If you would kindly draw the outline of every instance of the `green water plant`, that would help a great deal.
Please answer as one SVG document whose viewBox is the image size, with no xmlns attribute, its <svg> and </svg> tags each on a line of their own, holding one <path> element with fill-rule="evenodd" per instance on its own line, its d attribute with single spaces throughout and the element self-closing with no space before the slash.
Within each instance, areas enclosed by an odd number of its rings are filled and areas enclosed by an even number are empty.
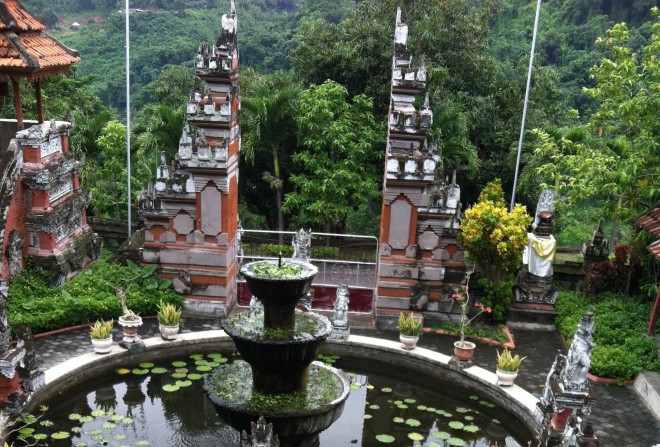
<svg viewBox="0 0 660 447">
<path fill-rule="evenodd" d="M 279 278 L 294 278 L 299 277 L 302 272 L 303 268 L 301 265 L 295 263 L 285 262 L 273 263 L 275 262 L 261 262 L 253 266 L 252 272 L 256 277 Z"/>
<path fill-rule="evenodd" d="M 520 364 L 526 357 L 520 357 L 517 353 L 514 357 L 506 347 L 501 353 L 497 350 L 497 360 L 498 368 L 502 371 L 510 372 L 514 372 L 518 371 Z"/>
<path fill-rule="evenodd" d="M 90 328 L 90 335 L 92 339 L 104 340 L 110 337 L 113 326 L 114 320 L 106 321 L 102 319 L 96 321 Z"/>
<path fill-rule="evenodd" d="M 397 327 L 402 335 L 411 336 L 419 336 L 421 332 L 422 326 L 422 319 L 418 316 L 414 315 L 412 312 L 407 314 L 407 315 L 401 312 L 398 320 Z"/>
</svg>

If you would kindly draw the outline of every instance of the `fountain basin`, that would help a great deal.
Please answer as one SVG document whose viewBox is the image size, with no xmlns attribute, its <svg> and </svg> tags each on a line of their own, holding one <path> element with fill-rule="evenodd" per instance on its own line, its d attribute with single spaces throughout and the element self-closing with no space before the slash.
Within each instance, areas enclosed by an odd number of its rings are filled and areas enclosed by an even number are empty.
<svg viewBox="0 0 660 447">
<path fill-rule="evenodd" d="M 209 398 L 224 421 L 239 431 L 245 430 L 249 432 L 250 424 L 262 416 L 274 424 L 274 431 L 287 446 L 312 445 L 318 434 L 327 428 L 341 415 L 350 390 L 350 382 L 344 372 L 319 362 L 313 362 L 310 366 L 310 381 L 304 392 L 275 396 L 254 391 L 250 378 L 250 368 L 243 362 L 237 362 L 232 365 L 224 365 L 215 373 L 206 378 L 204 388 Z"/>
<path fill-rule="evenodd" d="M 258 261 L 245 264 L 240 268 L 240 273 L 245 279 L 252 294 L 260 299 L 264 307 L 264 318 L 265 326 L 274 329 L 292 329 L 295 324 L 293 312 L 299 300 L 309 292 L 314 277 L 318 272 L 318 268 L 309 263 L 292 260 L 287 260 L 281 264 L 295 266 L 301 270 L 296 276 L 288 277 L 259 276 L 255 271 L 258 266 L 269 265 L 277 266 L 279 261 Z"/>
</svg>

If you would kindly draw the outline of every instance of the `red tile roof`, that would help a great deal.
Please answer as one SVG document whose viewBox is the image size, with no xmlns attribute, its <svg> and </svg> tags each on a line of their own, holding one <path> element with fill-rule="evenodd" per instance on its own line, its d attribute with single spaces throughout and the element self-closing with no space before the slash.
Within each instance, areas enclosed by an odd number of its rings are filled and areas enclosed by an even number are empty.
<svg viewBox="0 0 660 447">
<path fill-rule="evenodd" d="M 41 31 L 46 29 L 45 25 L 42 23 L 32 14 L 17 0 L 0 0 L 0 30 L 34 31 Z"/>
<path fill-rule="evenodd" d="M 660 238 L 660 204 L 649 211 L 649 212 L 636 220 L 636 225 L 647 231 L 653 236 L 657 238 Z M 647 247 L 648 251 L 660 260 L 660 240 L 658 240 Z"/>
<path fill-rule="evenodd" d="M 0 72 L 4 68 L 23 68 L 31 70 L 44 69 L 58 67 L 67 67 L 80 60 L 75 51 L 67 48 L 52 37 L 45 33 L 39 32 L 29 32 L 18 34 L 11 31 L 0 32 Z"/>
</svg>

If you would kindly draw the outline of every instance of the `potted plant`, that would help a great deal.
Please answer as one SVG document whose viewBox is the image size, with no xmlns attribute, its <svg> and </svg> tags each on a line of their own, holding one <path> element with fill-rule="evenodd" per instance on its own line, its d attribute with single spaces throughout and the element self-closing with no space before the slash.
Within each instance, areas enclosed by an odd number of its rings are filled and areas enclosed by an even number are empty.
<svg viewBox="0 0 660 447">
<path fill-rule="evenodd" d="M 119 325 L 122 326 L 124 336 L 122 340 L 125 343 L 133 343 L 139 341 L 138 329 L 143 323 L 142 318 L 131 310 L 127 308 L 125 294 L 121 288 L 117 292 L 117 296 L 120 297 L 122 306 L 123 315 L 118 318 Z"/>
<path fill-rule="evenodd" d="M 502 353 L 497 350 L 497 368 L 496 373 L 498 381 L 497 380 L 498 385 L 507 386 L 512 386 L 516 377 L 517 377 L 520 364 L 526 357 L 520 357 L 517 353 L 514 357 L 506 347 Z"/>
<path fill-rule="evenodd" d="M 113 326 L 113 320 L 107 321 L 102 319 L 96 321 L 94 325 L 90 327 L 90 333 L 92 344 L 95 350 L 95 352 L 104 354 L 110 352 L 113 342 L 112 334 L 111 333 Z"/>
<path fill-rule="evenodd" d="M 476 346 L 474 342 L 465 341 L 465 328 L 470 325 L 472 321 L 484 312 L 491 313 L 491 308 L 478 304 L 474 306 L 480 310 L 472 318 L 468 318 L 469 300 L 469 283 L 472 272 L 466 274 L 466 283 L 459 288 L 455 288 L 452 297 L 459 305 L 461 309 L 460 332 L 460 340 L 454 343 L 454 355 L 457 360 L 463 362 L 470 361 L 473 355 Z"/>
<path fill-rule="evenodd" d="M 163 303 L 162 301 L 159 303 L 157 317 L 159 324 L 159 329 L 161 333 L 161 337 L 165 340 L 175 340 L 180 327 L 182 310 L 173 304 L 167 303 Z"/>
<path fill-rule="evenodd" d="M 423 319 L 421 315 L 410 313 L 406 315 L 401 311 L 397 324 L 400 334 L 401 347 L 407 350 L 411 350 L 415 348 L 421 332 Z"/>
</svg>

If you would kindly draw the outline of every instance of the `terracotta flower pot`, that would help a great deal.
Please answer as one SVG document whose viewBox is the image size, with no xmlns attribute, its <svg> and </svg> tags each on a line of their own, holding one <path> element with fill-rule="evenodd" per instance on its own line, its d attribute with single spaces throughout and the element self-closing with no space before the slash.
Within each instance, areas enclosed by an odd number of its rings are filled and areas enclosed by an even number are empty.
<svg viewBox="0 0 660 447">
<path fill-rule="evenodd" d="M 456 359 L 463 362 L 471 360 L 476 346 L 474 343 L 467 341 L 455 341 L 454 344 L 454 355 Z"/>
</svg>

